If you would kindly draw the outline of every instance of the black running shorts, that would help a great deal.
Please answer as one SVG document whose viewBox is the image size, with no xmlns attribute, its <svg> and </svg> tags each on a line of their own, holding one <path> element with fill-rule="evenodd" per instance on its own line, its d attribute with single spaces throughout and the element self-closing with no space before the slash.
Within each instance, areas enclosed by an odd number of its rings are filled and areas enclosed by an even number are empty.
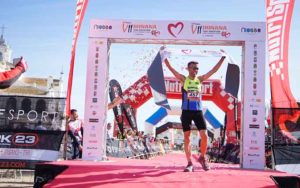
<svg viewBox="0 0 300 188">
<path fill-rule="evenodd" d="M 194 123 L 198 130 L 206 130 L 207 128 L 206 123 L 204 119 L 202 111 L 196 111 L 186 110 L 182 110 L 181 119 L 183 130 L 184 132 L 192 130 L 191 129 L 191 124 L 193 120 L 194 122 Z"/>
</svg>

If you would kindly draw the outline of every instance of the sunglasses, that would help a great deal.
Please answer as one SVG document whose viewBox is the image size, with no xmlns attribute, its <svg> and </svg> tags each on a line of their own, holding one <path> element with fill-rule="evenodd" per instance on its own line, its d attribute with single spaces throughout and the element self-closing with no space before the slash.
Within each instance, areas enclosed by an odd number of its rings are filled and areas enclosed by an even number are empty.
<svg viewBox="0 0 300 188">
<path fill-rule="evenodd" d="M 194 67 L 191 69 L 195 70 L 199 70 L 199 68 L 198 67 Z"/>
</svg>

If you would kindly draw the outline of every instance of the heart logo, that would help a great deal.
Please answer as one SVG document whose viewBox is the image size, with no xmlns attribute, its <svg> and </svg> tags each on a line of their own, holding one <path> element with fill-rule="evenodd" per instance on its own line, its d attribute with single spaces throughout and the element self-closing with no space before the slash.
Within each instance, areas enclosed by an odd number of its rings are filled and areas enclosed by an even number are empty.
<svg viewBox="0 0 300 188">
<path fill-rule="evenodd" d="M 185 54 L 189 54 L 193 51 L 190 49 L 182 49 L 181 51 Z"/>
<path fill-rule="evenodd" d="M 184 27 L 184 24 L 182 22 L 178 22 L 175 24 L 169 24 L 168 27 L 168 31 L 173 37 L 178 38 L 176 37 L 180 34 Z"/>
</svg>

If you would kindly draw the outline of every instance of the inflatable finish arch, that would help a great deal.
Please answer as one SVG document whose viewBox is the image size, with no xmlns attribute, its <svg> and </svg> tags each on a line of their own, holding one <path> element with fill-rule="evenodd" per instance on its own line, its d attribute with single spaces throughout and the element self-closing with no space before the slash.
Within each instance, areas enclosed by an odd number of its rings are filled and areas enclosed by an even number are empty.
<svg viewBox="0 0 300 188">
<path fill-rule="evenodd" d="M 236 129 L 240 130 L 240 126 L 235 127 L 235 114 L 234 116 L 235 104 L 236 98 L 230 94 L 225 91 L 221 84 L 221 81 L 216 79 L 210 79 L 202 82 L 202 99 L 205 100 L 214 102 L 223 112 L 227 113 L 227 122 L 226 126 L 227 132 L 227 142 L 236 143 Z M 133 108 L 137 109 L 150 99 L 152 96 L 151 90 L 147 76 L 143 76 L 138 80 L 131 86 L 123 92 L 123 98 L 126 104 L 130 104 Z M 165 77 L 165 82 L 168 99 L 182 99 L 182 95 L 181 90 L 182 86 L 180 82 L 176 78 L 170 77 Z M 240 125 L 240 122 L 237 123 Z"/>
</svg>

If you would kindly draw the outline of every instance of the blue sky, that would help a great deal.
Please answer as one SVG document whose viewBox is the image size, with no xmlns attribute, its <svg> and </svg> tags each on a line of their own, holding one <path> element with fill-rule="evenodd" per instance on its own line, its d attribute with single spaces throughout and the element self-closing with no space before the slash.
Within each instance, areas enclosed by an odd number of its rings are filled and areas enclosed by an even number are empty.
<svg viewBox="0 0 300 188">
<path fill-rule="evenodd" d="M 45 77 L 52 75 L 58 78 L 62 67 L 65 73 L 65 86 L 67 83 L 67 79 L 70 55 L 74 21 L 76 0 L 45 0 L 41 1 L 33 0 L 0 0 L 0 25 L 4 24 L 6 28 L 4 36 L 6 40 L 13 50 L 13 57 L 24 56 L 29 64 L 29 69 L 25 76 L 34 76 Z M 87 59 L 88 25 L 91 18 L 102 19 L 131 19 L 154 20 L 190 20 L 233 21 L 265 21 L 265 1 L 261 0 L 229 0 L 225 1 L 221 0 L 159 0 L 161 1 L 149 0 L 138 1 L 130 0 L 123 1 L 119 0 L 89 0 L 87 10 L 78 41 L 74 78 L 74 82 L 72 100 L 72 107 L 79 109 L 79 113 L 83 116 L 85 90 L 86 65 Z M 296 98 L 300 100 L 299 74 L 300 70 L 298 54 L 300 54 L 300 20 L 295 18 L 300 18 L 300 4 L 296 1 L 291 28 L 289 55 L 290 79 L 292 91 Z M 114 47 L 113 48 L 115 55 L 110 61 L 112 65 L 125 61 L 121 54 L 128 53 L 133 54 L 127 59 L 139 58 L 146 55 L 145 46 L 134 48 L 127 51 L 123 45 Z M 266 88 L 266 98 L 270 99 L 269 88 Z M 228 48 L 229 51 L 238 49 Z M 113 77 L 115 73 L 109 73 Z M 270 81 L 266 76 L 266 82 Z"/>
</svg>

